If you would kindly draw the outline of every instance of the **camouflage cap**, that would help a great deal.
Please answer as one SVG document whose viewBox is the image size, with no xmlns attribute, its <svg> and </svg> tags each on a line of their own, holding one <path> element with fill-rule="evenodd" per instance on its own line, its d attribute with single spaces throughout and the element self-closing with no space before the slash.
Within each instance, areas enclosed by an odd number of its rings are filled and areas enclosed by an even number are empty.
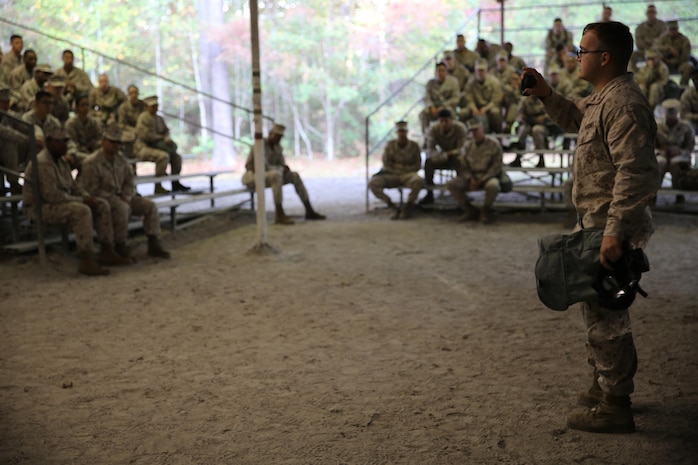
<svg viewBox="0 0 698 465">
<path fill-rule="evenodd" d="M 55 127 L 45 134 L 45 138 L 47 139 L 56 140 L 68 140 L 69 138 L 63 128 L 57 127 Z"/>
<path fill-rule="evenodd" d="M 508 58 L 508 53 L 504 51 L 497 53 L 497 60 L 503 60 L 508 61 L 509 57 Z"/>
<path fill-rule="evenodd" d="M 35 66 L 34 70 L 35 74 L 37 72 L 43 72 L 49 74 L 53 74 L 53 72 L 49 64 L 39 64 Z"/>
<path fill-rule="evenodd" d="M 122 131 L 120 127 L 114 124 L 107 126 L 103 133 L 103 138 L 115 142 L 122 142 Z"/>
<path fill-rule="evenodd" d="M 658 56 L 656 51 L 652 49 L 648 49 L 645 53 L 645 58 L 648 59 L 653 59 L 658 57 L 656 56 Z"/>
<path fill-rule="evenodd" d="M 147 106 L 153 106 L 158 105 L 158 98 L 155 94 L 155 96 L 150 96 L 143 99 L 144 104 Z"/>
<path fill-rule="evenodd" d="M 667 99 L 662 102 L 662 106 L 666 113 L 677 113 L 679 110 L 681 104 L 679 100 L 678 99 L 670 98 L 672 99 Z"/>
<path fill-rule="evenodd" d="M 453 52 L 449 50 L 447 50 L 443 52 L 443 57 L 444 59 L 449 58 L 453 58 Z"/>
<path fill-rule="evenodd" d="M 274 123 L 272 127 L 270 132 L 278 135 L 283 136 L 285 131 L 285 126 L 284 126 L 280 124 Z"/>
<path fill-rule="evenodd" d="M 471 118 L 467 123 L 468 130 L 472 131 L 480 128 L 483 127 L 481 121 L 476 118 Z"/>
<path fill-rule="evenodd" d="M 488 68 L 487 62 L 484 60 L 478 60 L 475 67 L 476 70 L 487 70 Z"/>
<path fill-rule="evenodd" d="M 408 123 L 405 121 L 400 121 L 395 123 L 396 129 L 398 131 L 408 131 Z"/>
<path fill-rule="evenodd" d="M 48 80 L 48 84 L 52 86 L 53 87 L 65 87 L 66 81 L 64 77 L 60 76 L 58 76 L 54 74 Z"/>
<path fill-rule="evenodd" d="M 678 29 L 678 20 L 670 20 L 666 22 L 667 29 Z"/>
<path fill-rule="evenodd" d="M 559 66 L 556 64 L 551 64 L 548 70 L 548 74 L 550 75 L 555 74 L 560 74 L 561 71 Z"/>
</svg>

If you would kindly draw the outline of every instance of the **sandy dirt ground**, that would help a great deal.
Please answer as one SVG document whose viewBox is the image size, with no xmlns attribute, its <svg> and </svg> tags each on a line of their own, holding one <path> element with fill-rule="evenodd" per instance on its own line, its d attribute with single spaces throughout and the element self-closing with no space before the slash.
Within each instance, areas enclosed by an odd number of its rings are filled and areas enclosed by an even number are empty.
<svg viewBox="0 0 698 465">
<path fill-rule="evenodd" d="M 642 278 L 650 298 L 637 300 L 632 312 L 639 363 L 633 405 L 638 432 L 631 435 L 596 435 L 566 429 L 565 419 L 578 391 L 590 385 L 591 371 L 585 361 L 583 324 L 578 309 L 553 313 L 537 300 L 533 271 L 539 235 L 562 231 L 563 213 L 501 212 L 493 225 L 459 224 L 451 212 L 420 212 L 410 221 L 390 221 L 386 209 L 364 212 L 364 181 L 359 178 L 310 180 L 307 185 L 318 210 L 330 216 L 325 222 L 305 222 L 296 197 L 287 186 L 288 212 L 298 218 L 296 226 L 268 226 L 268 240 L 277 253 L 252 254 L 257 230 L 250 212 L 224 213 L 163 238 L 174 257 L 167 261 L 146 258 L 144 236 L 136 234 L 131 243 L 140 262 L 128 268 L 114 268 L 109 277 L 89 278 L 76 274 L 77 258 L 52 249 L 48 269 L 42 270 L 35 255 L 0 259 L 0 464 L 290 464 L 647 464 L 698 464 L 698 293 L 695 282 L 698 216 L 657 213 L 657 231 L 647 250 L 653 270 Z"/>
</svg>

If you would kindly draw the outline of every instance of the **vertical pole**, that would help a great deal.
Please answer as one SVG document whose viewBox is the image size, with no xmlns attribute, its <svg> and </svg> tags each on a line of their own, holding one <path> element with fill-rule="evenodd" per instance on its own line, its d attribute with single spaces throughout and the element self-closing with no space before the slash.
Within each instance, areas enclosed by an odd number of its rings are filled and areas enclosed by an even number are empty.
<svg viewBox="0 0 698 465">
<path fill-rule="evenodd" d="M 366 213 L 370 212 L 369 211 L 369 190 L 368 186 L 369 178 L 369 167 L 370 145 L 370 136 L 369 132 L 370 124 L 370 117 L 365 117 L 365 145 L 366 153 L 365 168 L 366 182 L 365 205 Z"/>
<path fill-rule="evenodd" d="M 504 4 L 505 0 L 497 0 L 500 4 L 500 44 L 503 48 L 505 43 L 504 40 L 504 27 L 505 21 L 504 17 L 505 11 Z"/>
<path fill-rule="evenodd" d="M 267 243 L 267 230 L 265 200 L 265 156 L 264 152 L 262 126 L 261 75 L 259 55 L 258 7 L 258 0 L 250 0 L 251 35 L 252 63 L 253 99 L 254 121 L 254 153 L 255 187 L 258 207 L 256 211 L 257 227 L 257 248 L 265 247 Z"/>
</svg>

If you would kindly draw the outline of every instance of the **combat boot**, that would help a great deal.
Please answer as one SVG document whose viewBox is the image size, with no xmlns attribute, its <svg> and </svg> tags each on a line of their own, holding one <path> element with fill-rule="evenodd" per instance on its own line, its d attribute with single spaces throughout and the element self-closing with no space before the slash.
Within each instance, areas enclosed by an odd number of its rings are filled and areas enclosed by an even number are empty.
<svg viewBox="0 0 698 465">
<path fill-rule="evenodd" d="M 414 203 L 410 202 L 408 202 L 403 206 L 401 211 L 400 212 L 400 218 L 404 220 L 412 218 L 412 216 L 414 208 Z"/>
<path fill-rule="evenodd" d="M 78 270 L 79 273 L 84 274 L 90 276 L 97 276 L 108 275 L 110 272 L 110 270 L 99 266 L 95 263 L 92 256 L 92 252 L 88 251 L 80 252 L 80 260 Z"/>
<path fill-rule="evenodd" d="M 432 190 L 428 190 L 427 193 L 424 198 L 423 198 L 417 203 L 420 205 L 426 205 L 433 204 L 434 202 L 434 195 Z"/>
<path fill-rule="evenodd" d="M 601 402 L 596 406 L 592 408 L 579 409 L 569 414 L 567 418 L 567 426 L 572 429 L 590 432 L 617 434 L 623 434 L 632 433 L 636 430 L 631 407 L 630 396 L 613 396 L 603 393 Z"/>
<path fill-rule="evenodd" d="M 285 225 L 292 225 L 295 223 L 294 220 L 286 215 L 281 204 L 277 204 L 276 207 L 276 215 L 275 222 L 276 224 Z"/>
<path fill-rule="evenodd" d="M 154 190 L 154 194 L 158 195 L 163 194 L 168 194 L 171 192 L 170 191 L 163 187 L 161 183 L 155 183 Z"/>
<path fill-rule="evenodd" d="M 488 207 L 484 207 L 481 209 L 480 216 L 480 222 L 483 224 L 490 224 L 492 221 L 492 216 L 490 211 Z"/>
<path fill-rule="evenodd" d="M 118 266 L 129 265 L 133 263 L 131 259 L 123 257 L 116 253 L 113 247 L 110 243 L 103 243 L 100 250 L 99 259 L 100 264 L 108 266 Z"/>
<path fill-rule="evenodd" d="M 325 220 L 326 216 L 319 213 L 315 211 L 309 203 L 306 206 L 306 210 L 305 219 L 308 220 Z"/>
<path fill-rule="evenodd" d="M 590 408 L 594 407 L 600 403 L 603 396 L 603 392 L 598 382 L 598 375 L 596 371 L 594 371 L 593 380 L 591 387 L 587 390 L 579 392 L 577 396 L 577 403 L 578 405 Z"/>
<path fill-rule="evenodd" d="M 157 236 L 153 235 L 148 235 L 148 247 L 147 252 L 149 256 L 159 258 L 168 259 L 172 256 L 168 251 L 164 250 Z"/>
<path fill-rule="evenodd" d="M 130 254 L 130 250 L 126 244 L 127 243 L 117 243 L 116 245 L 115 243 L 114 251 L 120 256 L 128 259 L 132 261 L 133 262 L 135 262 L 135 258 Z"/>
<path fill-rule="evenodd" d="M 464 208 L 465 210 L 464 214 L 459 217 L 458 220 L 460 222 L 467 222 L 477 220 L 481 213 L 476 208 L 471 205 L 466 205 Z"/>
</svg>

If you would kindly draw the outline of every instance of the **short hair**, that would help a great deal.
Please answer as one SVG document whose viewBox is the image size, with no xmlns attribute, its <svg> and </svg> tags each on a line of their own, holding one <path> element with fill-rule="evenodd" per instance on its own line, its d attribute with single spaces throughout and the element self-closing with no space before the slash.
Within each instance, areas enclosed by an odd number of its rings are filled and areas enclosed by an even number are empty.
<svg viewBox="0 0 698 465">
<path fill-rule="evenodd" d="M 127 86 L 127 92 L 129 92 L 131 88 L 136 88 L 134 89 L 139 90 L 138 86 L 135 85 L 135 84 L 131 84 Z"/>
<path fill-rule="evenodd" d="M 558 17 L 554 19 L 554 23 L 557 22 L 562 22 L 561 18 Z"/>
<path fill-rule="evenodd" d="M 68 53 L 72 56 L 74 56 L 74 54 L 71 49 L 67 49 L 63 51 L 61 56 L 66 55 L 64 54 Z"/>
<path fill-rule="evenodd" d="M 456 35 L 456 38 L 465 38 L 464 34 L 463 34 L 460 33 Z"/>
<path fill-rule="evenodd" d="M 10 37 L 10 42 L 14 41 L 16 39 L 22 39 L 23 41 L 23 37 L 20 35 L 16 34 L 12 34 Z"/>
<path fill-rule="evenodd" d="M 582 35 L 586 34 L 589 31 L 595 31 L 599 40 L 604 48 L 607 50 L 619 68 L 626 69 L 634 48 L 634 41 L 631 33 L 629 29 L 625 24 L 615 21 L 609 22 L 596 22 L 588 24 L 584 29 Z"/>
<path fill-rule="evenodd" d="M 36 51 L 35 53 L 34 49 L 27 49 L 23 51 L 23 56 L 25 56 L 30 53 L 34 54 L 36 57 Z"/>
<path fill-rule="evenodd" d="M 441 61 L 437 63 L 435 67 L 436 68 L 438 69 L 441 65 L 442 66 L 446 68 L 448 68 L 446 64 L 444 63 L 446 62 Z"/>
<path fill-rule="evenodd" d="M 89 95 L 86 93 L 81 93 L 77 95 L 74 100 L 75 105 L 76 109 L 78 105 L 83 99 L 88 99 L 89 101 Z"/>
</svg>

